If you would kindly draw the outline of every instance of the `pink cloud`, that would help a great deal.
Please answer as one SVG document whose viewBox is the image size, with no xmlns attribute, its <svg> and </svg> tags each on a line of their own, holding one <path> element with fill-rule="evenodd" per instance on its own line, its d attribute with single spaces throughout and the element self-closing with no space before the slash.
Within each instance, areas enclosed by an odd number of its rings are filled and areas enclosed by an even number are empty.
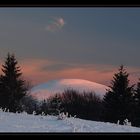
<svg viewBox="0 0 140 140">
<path fill-rule="evenodd" d="M 42 81 L 43 78 L 45 81 L 45 77 L 49 76 L 48 75 L 48 73 L 44 71 L 43 72 L 41 68 L 45 65 L 45 66 L 48 65 L 52 64 L 54 62 L 42 59 L 26 59 L 22 61 L 21 61 L 20 65 L 22 69 L 23 75 L 23 76 L 33 83 L 33 85 L 34 85 Z"/>
<path fill-rule="evenodd" d="M 74 68 L 68 68 L 56 71 L 46 70 L 48 69 L 43 70 L 42 68 L 47 65 L 55 65 L 56 62 L 51 61 L 47 60 L 35 59 L 37 60 L 27 60 L 22 63 L 22 70 L 25 76 L 25 77 L 30 78 L 34 85 L 35 84 L 46 82 L 50 80 L 62 78 L 78 78 L 88 80 L 95 82 L 102 83 L 100 84 L 110 85 L 110 81 L 112 80 L 114 73 L 118 72 L 118 68 L 117 66 L 107 65 L 92 65 L 85 67 L 87 66 L 82 66 Z M 128 72 L 128 73 L 139 72 L 140 72 L 140 71 L 138 68 L 128 67 L 130 68 L 126 68 Z M 131 75 L 131 73 L 129 79 L 133 82 L 134 82 L 139 78 L 134 75 Z"/>
<path fill-rule="evenodd" d="M 118 70 L 119 66 L 105 65 L 98 64 L 94 65 L 84 65 L 78 66 L 73 68 L 73 67 L 66 68 L 56 71 L 44 69 L 43 70 L 44 66 L 48 66 L 58 64 L 58 62 L 50 61 L 51 60 L 37 59 L 24 59 L 26 60 L 19 61 L 19 66 L 21 66 L 21 69 L 23 73 L 23 77 L 25 78 L 34 85 L 56 79 L 65 78 L 83 79 L 95 82 L 109 86 L 111 81 L 113 78 L 114 73 L 118 72 Z M 126 67 L 127 72 L 130 73 L 129 78 L 131 84 L 136 84 L 138 80 L 139 77 L 140 79 L 140 69 L 136 67 Z M 0 68 L 0 73 L 2 73 L 1 69 Z M 3 62 L 0 62 L 0 64 L 3 64 Z"/>
</svg>

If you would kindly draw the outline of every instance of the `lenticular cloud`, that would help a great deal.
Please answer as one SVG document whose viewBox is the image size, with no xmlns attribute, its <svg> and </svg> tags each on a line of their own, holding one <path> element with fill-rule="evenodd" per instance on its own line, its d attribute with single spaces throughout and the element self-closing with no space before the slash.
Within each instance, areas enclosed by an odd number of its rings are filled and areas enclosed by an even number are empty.
<svg viewBox="0 0 140 140">
<path fill-rule="evenodd" d="M 50 22 L 51 23 L 47 25 L 46 30 L 52 32 L 57 31 L 61 29 L 62 29 L 62 28 L 65 24 L 65 22 L 63 18 L 61 17 L 57 18 L 55 18 Z"/>
</svg>

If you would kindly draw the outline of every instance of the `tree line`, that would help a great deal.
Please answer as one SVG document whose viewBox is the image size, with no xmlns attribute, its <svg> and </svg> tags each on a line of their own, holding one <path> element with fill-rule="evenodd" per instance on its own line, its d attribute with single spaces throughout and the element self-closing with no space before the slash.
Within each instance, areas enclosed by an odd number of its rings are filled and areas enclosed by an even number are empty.
<svg viewBox="0 0 140 140">
<path fill-rule="evenodd" d="M 110 89 L 106 90 L 106 93 L 103 99 L 100 99 L 93 91 L 89 92 L 85 92 L 79 93 L 81 92 L 71 89 L 67 89 L 61 93 L 57 93 L 53 96 L 52 96 L 45 100 L 41 101 L 36 100 L 30 95 L 30 91 L 31 85 L 30 83 L 23 79 L 21 69 L 18 65 L 18 62 L 13 54 L 8 53 L 7 58 L 6 56 L 5 62 L 2 66 L 2 73 L 0 76 L 0 107 L 7 111 L 14 112 L 21 112 L 25 111 L 30 114 L 32 114 L 34 110 L 38 116 L 40 114 L 46 115 L 49 114 L 53 115 L 57 115 L 62 112 L 67 112 L 71 115 L 75 115 L 79 118 L 97 121 L 100 121 L 116 123 L 119 119 L 121 125 L 126 118 L 131 122 L 133 126 L 140 126 L 140 80 L 136 85 L 130 85 L 129 80 L 129 75 L 123 65 L 119 68 L 117 73 L 114 74 L 113 79 L 111 83 Z"/>
<path fill-rule="evenodd" d="M 106 92 L 105 97 L 104 95 L 103 99 L 99 98 L 94 92 L 85 92 L 81 93 L 78 91 L 72 89 L 68 89 L 61 93 L 55 95 L 46 100 L 42 101 L 41 111 L 45 111 L 45 114 L 51 114 L 50 109 L 51 107 L 56 111 L 52 113 L 58 114 L 60 110 L 61 111 L 67 112 L 72 115 L 77 115 L 78 118 L 86 119 L 90 120 L 108 122 L 117 123 L 119 120 L 120 124 L 124 124 L 124 120 L 128 119 L 131 122 L 132 126 L 136 126 L 140 127 L 140 78 L 136 85 L 130 85 L 128 77 L 129 77 L 129 75 L 125 69 L 123 65 L 118 69 L 118 72 L 114 74 L 113 79 L 111 83 L 110 89 L 107 89 Z"/>
</svg>

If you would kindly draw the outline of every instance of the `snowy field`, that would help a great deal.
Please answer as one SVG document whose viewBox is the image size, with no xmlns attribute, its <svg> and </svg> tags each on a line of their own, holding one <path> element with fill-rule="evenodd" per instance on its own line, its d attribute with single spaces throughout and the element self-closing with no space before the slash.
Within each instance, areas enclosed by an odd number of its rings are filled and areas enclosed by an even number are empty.
<svg viewBox="0 0 140 140">
<path fill-rule="evenodd" d="M 58 120 L 57 117 L 53 116 L 29 115 L 28 115 L 25 113 L 18 114 L 5 112 L 0 111 L 0 132 L 42 132 L 46 132 L 44 133 L 51 132 L 73 132 L 71 133 L 78 132 L 101 132 L 140 132 L 140 128 L 128 126 L 114 124 L 101 122 L 89 121 L 76 118 L 67 118 L 63 120 Z"/>
</svg>

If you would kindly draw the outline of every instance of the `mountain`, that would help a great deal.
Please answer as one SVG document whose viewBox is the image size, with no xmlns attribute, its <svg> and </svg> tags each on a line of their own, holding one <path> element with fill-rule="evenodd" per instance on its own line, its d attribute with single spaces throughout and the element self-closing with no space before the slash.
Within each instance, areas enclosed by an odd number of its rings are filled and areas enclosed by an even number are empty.
<svg viewBox="0 0 140 140">
<path fill-rule="evenodd" d="M 61 93 L 65 90 L 68 89 L 72 89 L 77 90 L 81 92 L 86 91 L 91 91 L 98 95 L 102 98 L 104 95 L 106 91 L 109 87 L 105 86 L 106 85 L 99 84 L 95 82 L 87 81 L 89 80 L 77 79 L 60 79 L 56 80 L 52 80 L 42 84 L 36 86 L 32 88 L 31 93 L 31 95 L 40 100 L 47 98 L 51 95 L 55 94 L 56 93 Z"/>
</svg>

